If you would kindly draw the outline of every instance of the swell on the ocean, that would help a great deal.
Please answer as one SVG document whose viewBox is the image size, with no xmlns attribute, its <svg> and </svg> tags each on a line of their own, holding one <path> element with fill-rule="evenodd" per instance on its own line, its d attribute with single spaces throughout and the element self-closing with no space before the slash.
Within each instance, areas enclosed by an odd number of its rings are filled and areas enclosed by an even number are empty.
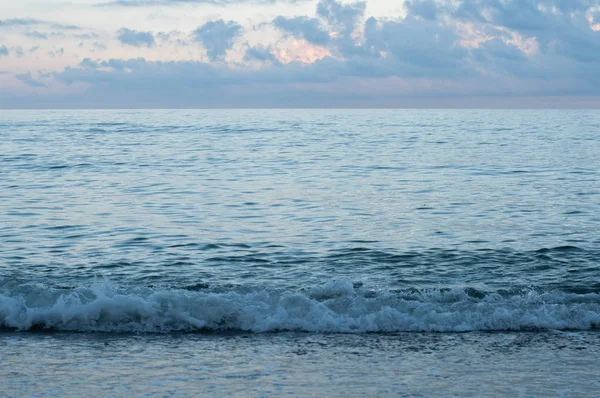
<svg viewBox="0 0 600 398">
<path fill-rule="evenodd" d="M 230 289 L 192 291 L 183 289 L 137 288 L 120 288 L 106 281 L 84 287 L 59 289 L 36 285 L 14 286 L 0 290 L 0 329 L 26 331 L 33 330 L 154 333 L 209 331 L 236 331 L 259 332 L 295 331 L 341 333 L 392 332 L 456 332 L 479 331 L 564 330 L 588 330 L 600 327 L 600 293 L 579 294 L 562 292 L 537 292 L 533 290 L 514 292 L 485 292 L 463 288 L 391 291 L 385 290 L 370 290 L 354 286 L 350 281 L 331 281 L 320 287 L 293 291 L 281 291 L 265 289 L 252 289 L 245 291 Z"/>
</svg>

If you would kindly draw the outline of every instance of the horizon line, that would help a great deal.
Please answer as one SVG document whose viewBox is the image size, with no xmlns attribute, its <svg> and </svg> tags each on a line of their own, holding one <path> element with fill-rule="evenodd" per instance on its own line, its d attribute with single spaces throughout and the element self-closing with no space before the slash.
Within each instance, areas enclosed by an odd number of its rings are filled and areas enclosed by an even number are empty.
<svg viewBox="0 0 600 398">
<path fill-rule="evenodd" d="M 548 107 L 138 107 L 58 107 L 54 108 L 46 107 L 36 107 L 26 108 L 22 107 L 14 108 L 6 108 L 0 107 L 0 111 L 44 111 L 79 110 L 84 111 L 88 110 L 103 111 L 121 111 L 126 110 L 130 111 L 157 110 L 600 110 L 600 106 L 588 106 L 570 107 L 566 106 L 562 107 L 558 106 L 554 107 Z"/>
</svg>

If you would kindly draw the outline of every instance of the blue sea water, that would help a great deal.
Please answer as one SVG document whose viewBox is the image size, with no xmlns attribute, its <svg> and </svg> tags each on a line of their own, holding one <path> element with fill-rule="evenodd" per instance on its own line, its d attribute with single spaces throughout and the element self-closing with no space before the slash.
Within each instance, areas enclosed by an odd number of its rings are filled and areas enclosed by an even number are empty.
<svg viewBox="0 0 600 398">
<path fill-rule="evenodd" d="M 0 396 L 93 394 L 100 395 L 276 395 L 570 396 L 598 396 L 600 300 L 600 111 L 586 110 L 190 110 L 64 111 L 0 111 Z"/>
</svg>

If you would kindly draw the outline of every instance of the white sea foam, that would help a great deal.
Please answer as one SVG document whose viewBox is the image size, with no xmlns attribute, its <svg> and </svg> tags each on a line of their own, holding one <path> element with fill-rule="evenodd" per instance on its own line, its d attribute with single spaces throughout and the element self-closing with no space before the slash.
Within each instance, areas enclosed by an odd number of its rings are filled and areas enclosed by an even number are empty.
<svg viewBox="0 0 600 398">
<path fill-rule="evenodd" d="M 89 287 L 81 287 L 66 291 L 34 286 L 5 289 L 0 296 L 0 327 L 20 330 L 45 329 L 72 331 L 137 332 L 162 332 L 208 330 L 233 330 L 259 332 L 290 330 L 297 331 L 358 333 L 371 332 L 427 331 L 444 332 L 549 329 L 567 329 L 584 330 L 600 327 L 600 294 L 546 293 L 528 292 L 510 295 L 488 294 L 481 298 L 469 296 L 463 289 L 394 293 L 384 291 L 367 294 L 365 290 L 355 289 L 349 281 L 333 281 L 309 291 L 280 291 L 258 290 L 250 292 L 223 292 L 118 288 L 106 281 Z"/>
</svg>

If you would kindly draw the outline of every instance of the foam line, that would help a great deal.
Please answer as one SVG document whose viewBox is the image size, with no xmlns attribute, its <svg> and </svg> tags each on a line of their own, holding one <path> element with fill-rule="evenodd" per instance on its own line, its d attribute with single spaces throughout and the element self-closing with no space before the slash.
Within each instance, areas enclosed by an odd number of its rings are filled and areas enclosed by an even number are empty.
<svg viewBox="0 0 600 398">
<path fill-rule="evenodd" d="M 23 286 L 2 291 L 0 295 L 0 328 L 24 331 L 35 329 L 49 329 L 62 331 L 143 332 L 167 333 L 176 331 L 233 330 L 256 332 L 291 331 L 355 333 L 376 332 L 450 332 L 548 329 L 565 330 L 586 330 L 600 327 L 600 295 L 594 293 L 584 294 L 554 292 L 540 293 L 533 291 L 511 294 L 487 293 L 483 297 L 470 295 L 465 289 L 442 289 L 394 293 L 383 291 L 373 293 L 354 288 L 350 281 L 332 281 L 320 287 L 305 291 L 271 291 L 266 289 L 247 292 L 231 291 L 220 292 L 167 289 L 133 289 L 119 288 L 106 281 L 89 287 L 79 287 L 66 291 L 37 286 Z"/>
</svg>

